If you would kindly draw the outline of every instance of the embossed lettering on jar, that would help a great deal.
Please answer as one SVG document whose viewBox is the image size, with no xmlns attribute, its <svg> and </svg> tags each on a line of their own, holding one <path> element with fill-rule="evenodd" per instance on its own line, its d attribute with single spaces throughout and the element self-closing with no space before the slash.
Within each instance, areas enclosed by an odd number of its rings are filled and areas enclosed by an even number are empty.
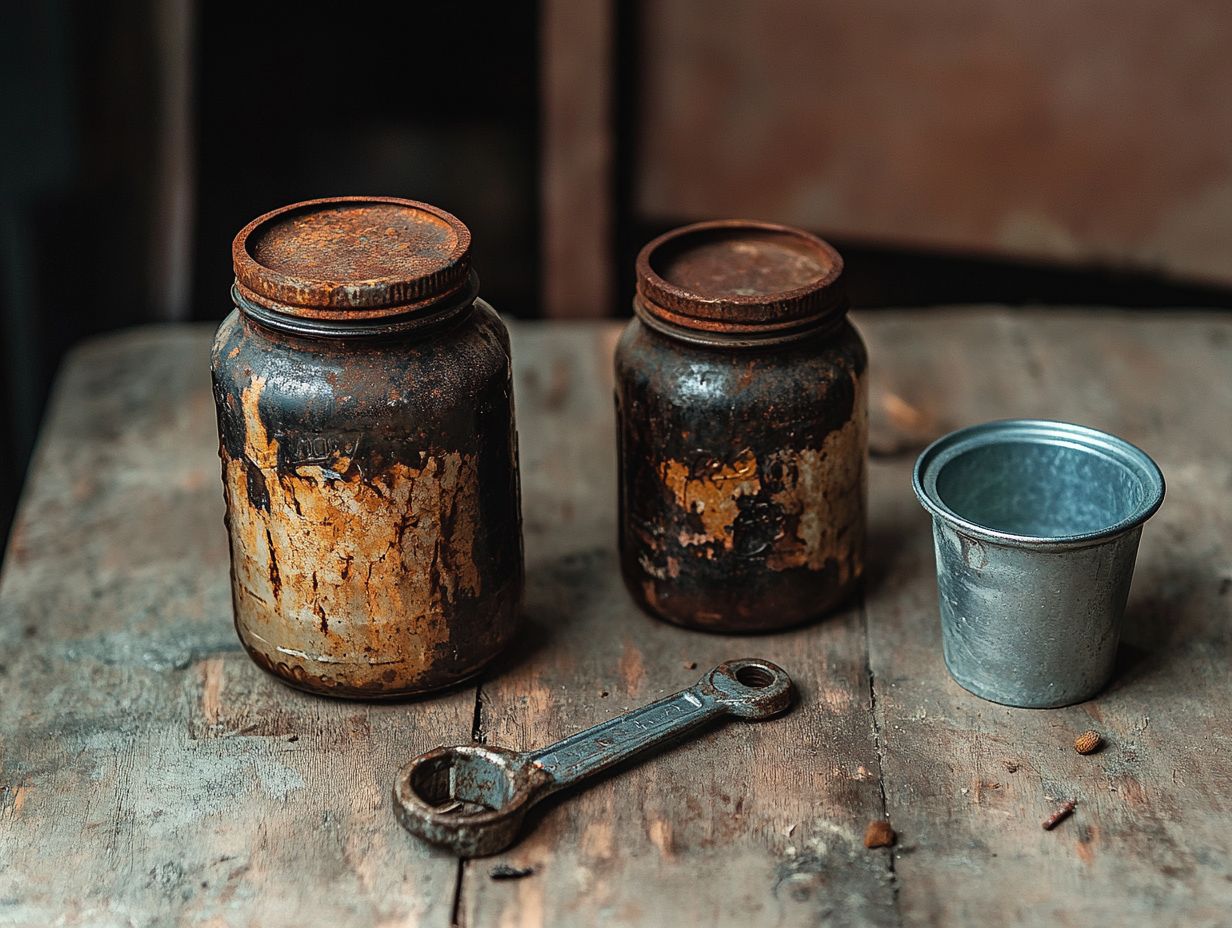
<svg viewBox="0 0 1232 928">
<path fill-rule="evenodd" d="M 867 353 L 859 335 L 847 319 L 840 256 L 822 239 L 789 227 L 740 221 L 720 221 L 684 227 L 651 241 L 638 256 L 635 316 L 622 335 L 616 353 L 616 394 L 620 462 L 620 545 L 623 576 L 634 599 L 651 614 L 684 626 L 715 631 L 762 631 L 815 619 L 843 602 L 863 574 L 867 479 Z"/>
<path fill-rule="evenodd" d="M 391 696 L 436 690 L 472 675 L 497 654 L 514 633 L 523 569 L 509 342 L 506 329 L 490 306 L 477 298 L 478 280 L 470 265 L 470 233 L 456 217 L 426 204 L 391 198 L 341 198 L 296 204 L 262 216 L 239 233 L 233 245 L 235 311 L 220 325 L 212 355 L 231 556 L 235 624 L 242 642 L 257 664 L 295 686 L 339 696 Z"/>
</svg>

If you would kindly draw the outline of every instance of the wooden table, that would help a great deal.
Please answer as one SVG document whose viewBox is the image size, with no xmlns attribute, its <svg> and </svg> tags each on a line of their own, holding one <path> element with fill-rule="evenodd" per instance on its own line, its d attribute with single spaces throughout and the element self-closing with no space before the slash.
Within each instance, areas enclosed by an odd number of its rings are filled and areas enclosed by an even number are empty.
<svg viewBox="0 0 1232 928">
<path fill-rule="evenodd" d="M 874 359 L 871 570 L 865 602 L 807 629 L 771 636 L 732 638 L 683 632 L 640 615 L 623 592 L 615 564 L 613 431 L 610 372 L 616 325 L 518 325 L 514 331 L 529 585 L 522 643 L 478 684 L 434 699 L 377 705 L 320 699 L 285 688 L 250 663 L 233 636 L 205 327 L 149 328 L 91 342 L 65 364 L 14 531 L 1 587 L 0 925 L 478 926 L 483 925 L 1220 925 L 1232 915 L 1232 319 L 1214 315 L 960 309 L 867 314 L 858 318 Z M 942 667 L 928 520 L 913 498 L 908 475 L 921 440 L 966 423 L 1014 415 L 1071 419 L 1115 431 L 1154 454 L 1169 480 L 1169 497 L 1144 536 L 1117 680 L 1097 701 L 1054 711 L 1013 710 L 982 701 L 955 686 Z M 388 793 L 395 769 L 416 751 L 477 737 L 506 746 L 535 746 L 686 685 L 721 658 L 760 655 L 785 665 L 800 685 L 800 706 L 778 722 L 727 725 L 548 806 L 522 844 L 496 858 L 460 862 L 415 842 L 393 820 Z M 865 825 L 886 815 L 901 837 L 893 851 L 863 848 Z M 1103 753 L 1081 758 L 1071 747 L 1075 733 L 1093 726 L 1110 741 Z M 1058 797 L 1077 797 L 1077 813 L 1052 833 L 1039 827 Z M 499 863 L 535 870 L 522 880 L 491 879 Z"/>
</svg>

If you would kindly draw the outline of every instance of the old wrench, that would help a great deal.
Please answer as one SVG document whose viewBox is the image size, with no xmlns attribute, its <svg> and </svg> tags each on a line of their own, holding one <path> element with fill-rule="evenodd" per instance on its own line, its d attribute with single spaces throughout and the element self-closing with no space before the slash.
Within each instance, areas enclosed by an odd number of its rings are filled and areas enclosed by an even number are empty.
<svg viewBox="0 0 1232 928">
<path fill-rule="evenodd" d="M 742 659 L 721 663 L 689 688 L 578 733 L 537 751 L 523 752 L 476 744 L 436 748 L 413 759 L 400 770 L 393 789 L 394 809 L 403 827 L 426 841 L 449 848 L 462 857 L 495 854 L 513 844 L 528 809 L 542 799 L 665 742 L 680 737 L 719 717 L 730 716 L 748 720 L 765 720 L 788 709 L 793 699 L 793 685 L 787 673 L 775 664 L 759 659 Z"/>
</svg>

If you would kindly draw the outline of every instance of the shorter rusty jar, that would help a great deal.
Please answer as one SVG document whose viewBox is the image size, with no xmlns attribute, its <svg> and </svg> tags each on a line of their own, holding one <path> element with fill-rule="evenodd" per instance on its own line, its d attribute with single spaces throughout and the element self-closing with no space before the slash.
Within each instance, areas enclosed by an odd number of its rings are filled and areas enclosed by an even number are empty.
<svg viewBox="0 0 1232 928">
<path fill-rule="evenodd" d="M 431 691 L 474 675 L 513 636 L 523 577 L 518 480 L 508 333 L 491 306 L 477 298 L 478 280 L 470 265 L 470 231 L 455 217 L 426 203 L 380 197 L 313 200 L 267 213 L 244 228 L 233 242 L 235 308 L 218 329 L 212 363 L 230 544 L 235 622 L 240 639 L 257 664 L 296 687 L 342 697 L 385 697 Z"/>
<path fill-rule="evenodd" d="M 794 625 L 820 616 L 840 604 L 862 577 L 865 532 L 867 420 L 866 349 L 849 320 L 841 286 L 842 260 L 835 250 L 817 237 L 790 227 L 743 221 L 717 221 L 683 227 L 651 241 L 638 255 L 635 315 L 620 339 L 615 359 L 620 473 L 620 546 L 623 575 L 633 597 L 647 612 L 679 625 L 711 631 L 765 631 Z"/>
</svg>

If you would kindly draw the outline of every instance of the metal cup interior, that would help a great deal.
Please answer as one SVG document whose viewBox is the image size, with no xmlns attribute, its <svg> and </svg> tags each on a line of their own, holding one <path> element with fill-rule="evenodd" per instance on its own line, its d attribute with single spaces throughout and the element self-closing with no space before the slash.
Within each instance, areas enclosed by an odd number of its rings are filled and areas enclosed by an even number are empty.
<svg viewBox="0 0 1232 928">
<path fill-rule="evenodd" d="M 1110 434 L 1079 425 L 1043 420 L 1003 420 L 970 427 L 944 436 L 923 452 L 915 469 L 915 490 L 925 508 L 955 527 L 1003 544 L 1044 545 L 1079 545 L 1118 535 L 1146 521 L 1158 508 L 1164 496 L 1164 479 L 1155 462 L 1139 448 Z"/>
</svg>

